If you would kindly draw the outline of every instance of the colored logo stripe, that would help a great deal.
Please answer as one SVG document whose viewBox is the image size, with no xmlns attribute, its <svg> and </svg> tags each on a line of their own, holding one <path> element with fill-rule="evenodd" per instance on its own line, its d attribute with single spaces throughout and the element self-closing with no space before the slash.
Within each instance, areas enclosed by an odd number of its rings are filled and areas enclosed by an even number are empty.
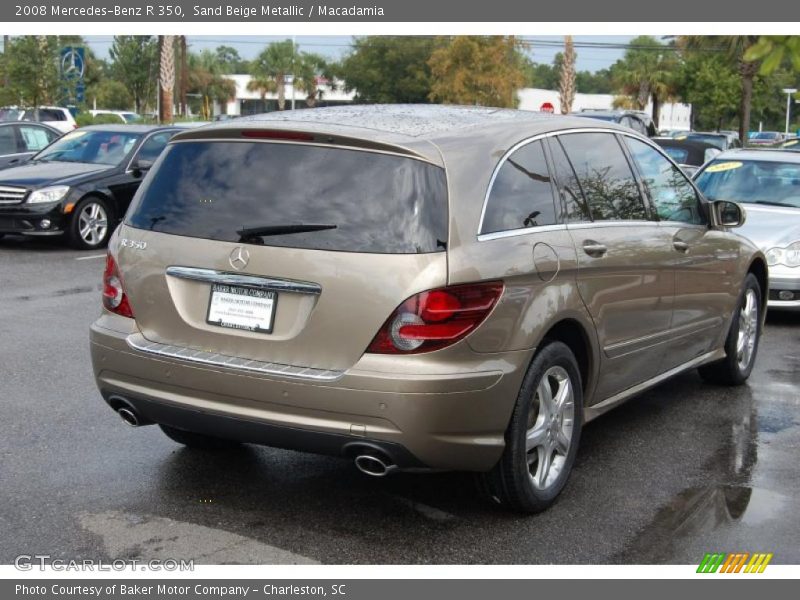
<svg viewBox="0 0 800 600">
<path fill-rule="evenodd" d="M 703 558 L 697 569 L 696 573 L 723 573 L 727 574 L 736 573 L 763 573 L 769 563 L 773 557 L 773 553 L 756 553 L 752 554 L 745 552 L 738 553 L 706 553 Z"/>
</svg>

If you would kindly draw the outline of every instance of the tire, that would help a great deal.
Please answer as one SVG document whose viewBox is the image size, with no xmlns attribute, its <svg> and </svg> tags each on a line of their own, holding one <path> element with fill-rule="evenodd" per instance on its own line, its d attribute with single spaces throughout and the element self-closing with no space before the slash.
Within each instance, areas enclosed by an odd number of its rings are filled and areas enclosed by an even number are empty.
<svg viewBox="0 0 800 600">
<path fill-rule="evenodd" d="M 106 201 L 99 197 L 91 196 L 80 201 L 74 209 L 67 230 L 67 235 L 70 245 L 77 249 L 88 250 L 104 247 L 107 243 L 113 230 L 114 215 L 112 209 Z"/>
<path fill-rule="evenodd" d="M 239 447 L 241 444 L 233 440 L 224 439 L 179 429 L 169 426 L 161 424 L 159 426 L 166 436 L 172 440 L 187 447 L 208 450 L 227 450 Z"/>
<path fill-rule="evenodd" d="M 722 360 L 698 368 L 700 376 L 707 382 L 721 385 L 734 386 L 743 384 L 748 378 L 755 363 L 762 327 L 762 291 L 755 276 L 750 272 L 745 279 L 742 292 L 736 308 L 724 347 L 726 355 Z"/>
<path fill-rule="evenodd" d="M 512 510 L 529 513 L 541 512 L 553 504 L 567 482 L 579 445 L 583 416 L 582 382 L 577 362 L 571 350 L 564 344 L 558 341 L 547 343 L 535 356 L 525 376 L 505 437 L 506 446 L 500 460 L 490 472 L 478 476 L 479 488 L 491 499 Z M 548 397 L 557 402 L 559 396 L 565 398 L 560 407 L 547 402 Z M 528 438 L 536 441 L 529 445 Z M 549 466 L 544 460 L 549 456 Z"/>
</svg>

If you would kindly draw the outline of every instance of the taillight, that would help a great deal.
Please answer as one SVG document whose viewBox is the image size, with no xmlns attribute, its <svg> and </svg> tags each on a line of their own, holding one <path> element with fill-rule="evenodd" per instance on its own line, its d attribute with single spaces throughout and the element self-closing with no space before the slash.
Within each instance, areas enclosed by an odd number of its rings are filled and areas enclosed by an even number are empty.
<svg viewBox="0 0 800 600">
<path fill-rule="evenodd" d="M 502 282 L 487 282 L 482 283 L 452 286 L 423 292 L 410 297 L 399 306 L 384 324 L 368 348 L 366 352 L 384 354 L 407 354 L 427 352 L 447 347 L 461 340 L 478 326 L 492 310 L 504 289 Z"/>
<path fill-rule="evenodd" d="M 107 256 L 106 265 L 103 277 L 103 304 L 106 309 L 119 315 L 130 318 L 135 318 L 124 289 L 121 277 L 117 266 L 110 252 Z"/>
</svg>

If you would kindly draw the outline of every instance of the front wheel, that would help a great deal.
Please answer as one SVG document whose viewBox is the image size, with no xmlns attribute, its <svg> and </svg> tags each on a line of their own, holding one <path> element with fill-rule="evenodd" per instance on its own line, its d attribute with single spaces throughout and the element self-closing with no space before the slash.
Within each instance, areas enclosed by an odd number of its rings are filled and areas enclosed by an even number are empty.
<svg viewBox="0 0 800 600">
<path fill-rule="evenodd" d="M 68 227 L 68 236 L 70 244 L 77 249 L 89 250 L 103 247 L 107 242 L 111 234 L 111 227 L 113 215 L 109 206 L 103 199 L 96 197 L 90 197 L 80 201 L 75 208 Z"/>
<path fill-rule="evenodd" d="M 479 476 L 481 486 L 491 499 L 510 509 L 532 513 L 542 511 L 551 505 L 565 486 L 574 462 L 579 443 L 583 416 L 583 399 L 580 372 L 574 355 L 566 345 L 560 342 L 550 342 L 539 351 L 532 362 L 525 377 L 506 434 L 506 447 L 500 460 L 491 472 Z"/>
<path fill-rule="evenodd" d="M 742 294 L 733 317 L 724 348 L 726 355 L 723 360 L 698 368 L 702 378 L 711 383 L 730 386 L 743 384 L 748 378 L 754 365 L 761 333 L 762 317 L 762 291 L 758 279 L 750 272 L 745 279 Z"/>
</svg>

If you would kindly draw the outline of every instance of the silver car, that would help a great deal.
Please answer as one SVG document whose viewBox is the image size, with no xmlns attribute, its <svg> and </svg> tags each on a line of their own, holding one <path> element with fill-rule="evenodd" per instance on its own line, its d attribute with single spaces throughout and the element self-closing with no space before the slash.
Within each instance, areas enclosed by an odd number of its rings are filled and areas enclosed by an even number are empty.
<svg viewBox="0 0 800 600">
<path fill-rule="evenodd" d="M 747 212 L 747 220 L 739 232 L 752 241 L 765 252 L 769 266 L 769 285 L 768 306 L 773 309 L 800 310 L 800 154 L 781 150 L 733 150 L 721 154 L 699 171 L 695 178 L 697 185 L 709 199 L 735 201 L 743 204 Z"/>
</svg>

